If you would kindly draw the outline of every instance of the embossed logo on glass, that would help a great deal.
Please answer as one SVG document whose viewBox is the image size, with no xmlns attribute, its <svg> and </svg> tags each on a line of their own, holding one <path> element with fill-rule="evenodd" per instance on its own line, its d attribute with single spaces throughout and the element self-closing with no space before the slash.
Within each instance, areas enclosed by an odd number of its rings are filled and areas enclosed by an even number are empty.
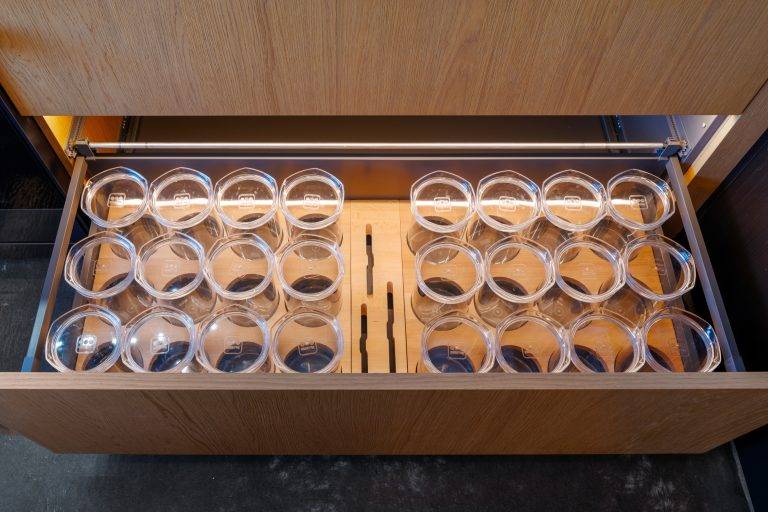
<svg viewBox="0 0 768 512">
<path fill-rule="evenodd" d="M 191 197 L 189 193 L 184 191 L 182 191 L 173 195 L 173 207 L 176 209 L 184 209 L 189 207 L 191 201 Z"/>
<path fill-rule="evenodd" d="M 448 346 L 448 358 L 455 360 L 463 360 L 467 359 L 466 353 L 460 349 L 453 346 Z"/>
<path fill-rule="evenodd" d="M 170 344 L 167 337 L 162 333 L 160 333 L 151 339 L 150 344 L 150 352 L 153 354 L 164 354 L 168 352 L 170 347 Z"/>
<path fill-rule="evenodd" d="M 630 195 L 629 198 L 631 208 L 635 209 L 644 210 L 648 209 L 648 202 L 646 197 L 642 195 Z"/>
<path fill-rule="evenodd" d="M 578 211 L 582 209 L 582 199 L 578 196 L 565 196 L 564 201 L 565 209 L 572 211 Z"/>
<path fill-rule="evenodd" d="M 450 212 L 452 208 L 451 203 L 451 198 L 447 196 L 441 196 L 433 198 L 433 207 L 436 212 Z"/>
<path fill-rule="evenodd" d="M 126 197 L 125 193 L 111 193 L 108 197 L 108 206 L 111 208 L 115 207 L 116 208 L 120 208 L 124 207 L 125 203 L 125 199 Z"/>
<path fill-rule="evenodd" d="M 97 340 L 96 336 L 92 334 L 83 334 L 77 337 L 75 351 L 79 354 L 89 354 L 95 352 Z"/>
<path fill-rule="evenodd" d="M 508 196 L 499 196 L 499 205 L 498 207 L 500 211 L 509 212 L 514 212 L 517 207 L 517 201 L 515 198 Z"/>
<path fill-rule="evenodd" d="M 313 341 L 308 341 L 300 344 L 298 348 L 299 355 L 302 356 L 314 355 L 314 354 L 318 353 L 318 349 L 317 344 Z"/>
<path fill-rule="evenodd" d="M 309 193 L 304 195 L 302 204 L 304 209 L 311 210 L 316 210 L 320 208 L 321 197 L 317 194 L 311 194 Z"/>
<path fill-rule="evenodd" d="M 256 200 L 255 194 L 251 193 L 245 193 L 238 195 L 238 208 L 244 209 L 248 208 L 252 208 L 255 206 Z"/>
<path fill-rule="evenodd" d="M 241 342 L 233 338 L 228 340 L 226 348 L 224 350 L 224 354 L 232 355 L 241 354 L 243 350 L 243 346 Z"/>
<path fill-rule="evenodd" d="M 178 263 L 174 260 L 169 259 L 162 262 L 161 271 L 162 276 L 173 276 L 178 274 L 179 268 Z"/>
</svg>

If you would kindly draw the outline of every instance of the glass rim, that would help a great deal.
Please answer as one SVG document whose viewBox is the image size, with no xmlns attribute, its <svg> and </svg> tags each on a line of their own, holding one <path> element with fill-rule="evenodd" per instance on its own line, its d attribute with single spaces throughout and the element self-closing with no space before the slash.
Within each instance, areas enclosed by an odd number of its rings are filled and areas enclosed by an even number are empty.
<svg viewBox="0 0 768 512">
<path fill-rule="evenodd" d="M 214 207 L 213 192 L 213 186 L 209 177 L 203 172 L 187 167 L 177 167 L 164 173 L 151 182 L 150 187 L 150 210 L 156 221 L 167 228 L 176 229 L 185 229 L 190 228 L 198 224 L 211 214 Z M 200 212 L 183 221 L 174 221 L 163 216 L 159 211 L 157 204 L 159 194 L 171 184 L 186 180 L 190 180 L 202 185 L 207 192 L 207 204 Z"/>
<path fill-rule="evenodd" d="M 614 247 L 604 241 L 589 235 L 567 240 L 558 246 L 554 253 L 555 278 L 558 286 L 567 294 L 573 298 L 582 302 L 597 303 L 606 300 L 616 293 L 625 284 L 626 278 L 625 263 L 620 252 Z M 582 292 L 568 284 L 567 279 L 562 276 L 560 269 L 562 262 L 562 255 L 571 248 L 588 249 L 601 254 L 611 267 L 614 278 L 613 283 L 606 291 L 593 294 Z"/>
<path fill-rule="evenodd" d="M 704 342 L 707 353 L 705 363 L 695 373 L 706 373 L 714 371 L 720 363 L 722 356 L 717 336 L 712 325 L 702 318 L 684 309 L 673 307 L 666 307 L 651 314 L 642 325 L 641 332 L 642 339 L 645 349 L 645 360 L 654 371 L 665 373 L 673 373 L 673 371 L 658 363 L 652 353 L 648 341 L 648 334 L 657 322 L 668 319 L 681 321 L 694 330 Z"/>
<path fill-rule="evenodd" d="M 137 255 L 136 250 L 132 242 L 123 236 L 111 231 L 102 231 L 86 237 L 74 244 L 70 249 L 66 257 L 64 277 L 66 282 L 75 289 L 77 293 L 87 298 L 100 299 L 111 297 L 127 289 L 136 274 L 136 267 Z M 107 244 L 120 246 L 128 253 L 129 267 L 128 271 L 123 278 L 107 289 L 94 291 L 83 285 L 78 275 L 77 263 L 83 259 L 86 251 L 97 245 Z"/>
<path fill-rule="evenodd" d="M 102 373 L 114 366 L 121 354 L 121 346 L 122 324 L 118 317 L 105 307 L 91 303 L 82 305 L 64 313 L 52 322 L 46 338 L 45 358 L 48 363 L 59 372 L 72 373 L 88 372 L 93 373 Z M 78 321 L 90 317 L 97 317 L 107 322 L 113 327 L 115 335 L 115 344 L 109 357 L 93 368 L 86 370 L 79 370 L 70 368 L 61 361 L 55 349 L 55 341 L 59 339 L 65 330 Z"/>
<path fill-rule="evenodd" d="M 608 311 L 588 311 L 578 317 L 572 321 L 567 331 L 570 354 L 570 358 L 572 362 L 580 372 L 587 373 L 634 373 L 639 371 L 645 363 L 645 356 L 638 331 L 631 326 L 620 316 Z M 576 333 L 583 327 L 596 320 L 601 320 L 610 322 L 618 326 L 626 336 L 632 346 L 633 352 L 633 357 L 632 364 L 624 372 L 596 372 L 585 365 L 577 355 L 575 349 L 576 345 L 575 340 Z"/>
<path fill-rule="evenodd" d="M 475 210 L 482 221 L 497 231 L 508 233 L 513 233 L 518 232 L 526 228 L 532 224 L 540 217 L 542 209 L 541 191 L 537 184 L 522 174 L 512 170 L 504 170 L 486 176 L 479 181 L 476 196 L 476 206 Z M 506 183 L 516 185 L 527 193 L 534 204 L 533 213 L 531 217 L 520 223 L 516 224 L 504 224 L 496 220 L 483 209 L 482 205 L 482 198 L 487 189 L 499 183 Z"/>
<path fill-rule="evenodd" d="M 496 343 L 497 347 L 496 357 L 497 361 L 504 371 L 508 373 L 521 373 L 513 369 L 502 355 L 501 350 L 503 333 L 507 330 L 509 326 L 516 322 L 532 322 L 545 328 L 552 334 L 555 339 L 560 350 L 560 357 L 553 370 L 540 373 L 560 373 L 564 371 L 570 363 L 570 352 L 567 339 L 567 334 L 565 328 L 558 322 L 554 319 L 538 311 L 534 308 L 530 308 L 525 310 L 512 314 L 503 319 L 496 327 Z"/>
<path fill-rule="evenodd" d="M 437 328 L 446 323 L 460 323 L 467 326 L 476 331 L 480 334 L 486 348 L 486 350 L 482 365 L 474 373 L 487 373 L 492 369 L 496 361 L 496 341 L 491 330 L 478 320 L 471 316 L 459 313 L 450 313 L 450 314 L 438 317 L 432 320 L 424 326 L 421 336 L 421 360 L 430 372 L 439 374 L 443 373 L 438 370 L 428 356 L 428 340 L 432 333 L 436 331 L 443 332 L 448 332 L 448 330 L 440 330 Z"/>
<path fill-rule="evenodd" d="M 551 255 L 548 250 L 536 241 L 522 237 L 511 236 L 502 239 L 491 245 L 486 251 L 484 259 L 485 273 L 485 281 L 493 292 L 505 300 L 515 303 L 529 303 L 539 299 L 556 283 L 554 263 Z M 535 292 L 524 295 L 517 295 L 510 293 L 497 284 L 495 279 L 491 274 L 492 260 L 496 253 L 510 247 L 517 247 L 519 251 L 526 250 L 532 252 L 544 267 L 545 277 L 541 286 Z"/>
<path fill-rule="evenodd" d="M 189 294 L 201 284 L 205 277 L 204 271 L 205 263 L 205 255 L 202 245 L 196 240 L 185 233 L 177 232 L 170 232 L 156 237 L 150 240 L 143 245 L 139 251 L 137 261 L 135 279 L 145 290 L 153 296 L 159 299 L 171 300 L 181 298 Z M 149 283 L 145 275 L 145 257 L 150 251 L 154 251 L 163 246 L 173 244 L 178 243 L 191 248 L 197 257 L 199 268 L 195 277 L 190 283 L 175 291 L 167 292 L 157 289 Z"/>
<path fill-rule="evenodd" d="M 649 231 L 659 227 L 675 213 L 676 207 L 675 197 L 669 185 L 666 181 L 655 175 L 639 169 L 629 169 L 610 178 L 606 186 L 607 202 L 608 211 L 611 217 L 620 224 L 630 229 L 644 231 Z M 656 221 L 648 223 L 638 222 L 622 215 L 613 205 L 613 191 L 615 187 L 626 182 L 641 183 L 656 191 L 662 199 L 663 209 L 663 213 Z"/>
<path fill-rule="evenodd" d="M 268 326 L 265 320 L 253 311 L 239 305 L 235 304 L 217 310 L 206 316 L 202 321 L 197 333 L 197 349 L 195 354 L 195 358 L 200 365 L 211 373 L 251 373 L 256 371 L 261 368 L 269 357 L 270 345 L 270 334 Z M 205 344 L 206 338 L 215 322 L 223 318 L 227 318 L 235 315 L 244 316 L 255 323 L 261 331 L 263 340 L 261 352 L 256 360 L 245 369 L 237 372 L 226 372 L 217 368 L 211 363 L 205 350 Z"/>
<path fill-rule="evenodd" d="M 267 223 L 275 217 L 278 209 L 278 189 L 276 181 L 272 176 L 260 170 L 248 167 L 244 167 L 229 173 L 220 179 L 216 184 L 214 190 L 214 208 L 224 224 L 233 228 L 240 229 L 253 229 L 261 226 Z M 268 212 L 253 221 L 243 222 L 231 218 L 226 214 L 222 205 L 223 194 L 227 191 L 228 188 L 244 181 L 255 181 L 264 185 L 271 191 L 272 197 L 272 204 Z"/>
<path fill-rule="evenodd" d="M 189 365 L 194 357 L 197 347 L 195 324 L 190 316 L 171 306 L 165 305 L 155 305 L 139 313 L 128 322 L 123 330 L 122 348 L 121 357 L 124 364 L 133 371 L 137 373 L 180 373 L 185 367 Z M 188 333 L 189 342 L 189 346 L 184 358 L 174 368 L 158 372 L 154 372 L 145 369 L 134 360 L 130 350 L 130 339 L 135 332 L 146 323 L 157 318 L 167 318 L 168 316 L 181 323 Z"/>
<path fill-rule="evenodd" d="M 579 232 L 586 231 L 594 227 L 604 218 L 607 213 L 606 208 L 607 196 L 604 186 L 595 178 L 583 172 L 572 169 L 568 169 L 554 174 L 545 179 L 541 186 L 542 204 L 542 210 L 546 218 L 554 225 L 564 230 L 571 232 Z M 572 183 L 590 191 L 599 203 L 598 210 L 594 218 L 588 222 L 576 224 L 564 220 L 550 210 L 548 205 L 547 194 L 552 187 L 561 183 Z"/>
<path fill-rule="evenodd" d="M 281 286 L 286 293 L 299 300 L 310 302 L 321 300 L 330 296 L 339 288 L 343 280 L 345 273 L 345 264 L 344 257 L 339 248 L 339 246 L 332 241 L 319 235 L 315 235 L 301 234 L 292 242 L 280 250 L 276 258 L 277 276 Z M 283 270 L 286 258 L 292 253 L 296 252 L 301 249 L 309 246 L 320 247 L 330 253 L 336 261 L 338 272 L 333 282 L 328 288 L 316 293 L 308 293 L 297 291 L 286 279 Z"/>
<path fill-rule="evenodd" d="M 654 301 L 668 301 L 680 297 L 689 291 L 695 286 L 696 278 L 696 269 L 692 253 L 673 240 L 665 236 L 657 234 L 650 234 L 630 240 L 625 247 L 622 256 L 626 273 L 626 284 L 641 296 Z M 646 245 L 658 250 L 663 251 L 677 261 L 681 268 L 683 275 L 682 284 L 671 292 L 658 294 L 652 291 L 644 285 L 631 273 L 629 263 L 632 258 L 632 254 Z"/>
<path fill-rule="evenodd" d="M 334 372 L 340 364 L 345 348 L 344 334 L 341 326 L 337 318 L 317 310 L 306 308 L 300 308 L 292 312 L 283 315 L 273 327 L 270 349 L 270 354 L 272 361 L 277 369 L 282 373 L 287 373 L 300 374 L 305 372 L 299 372 L 287 366 L 278 352 L 279 341 L 279 337 L 282 332 L 290 323 L 295 322 L 299 319 L 309 318 L 322 321 L 324 325 L 330 326 L 336 335 L 336 341 L 337 347 L 333 357 L 326 366 L 312 373 L 326 374 Z"/>
<path fill-rule="evenodd" d="M 480 289 L 485 281 L 485 273 L 482 255 L 474 246 L 454 237 L 443 236 L 421 247 L 416 253 L 415 266 L 416 280 L 418 288 L 427 296 L 437 302 L 448 304 L 456 304 L 464 302 L 471 299 Z M 446 250 L 446 249 L 464 253 L 470 258 L 474 265 L 476 274 L 474 284 L 463 294 L 456 296 L 445 296 L 437 293 L 428 286 L 425 281 L 422 274 L 421 267 L 426 260 L 429 253 L 438 250 Z"/>
<path fill-rule="evenodd" d="M 270 284 L 274 275 L 275 260 L 273 252 L 265 241 L 253 233 L 238 233 L 217 239 L 206 255 L 203 270 L 205 278 L 217 294 L 227 299 L 234 300 L 246 300 L 262 293 Z M 226 289 L 226 284 L 222 284 L 216 279 L 213 267 L 214 261 L 222 252 L 235 246 L 246 246 L 256 247 L 263 254 L 267 264 L 266 274 L 257 286 L 250 290 L 239 292 L 230 291 Z"/>
<path fill-rule="evenodd" d="M 120 228 L 128 226 L 143 216 L 148 208 L 149 204 L 149 184 L 145 177 L 133 169 L 122 166 L 118 166 L 99 172 L 86 182 L 81 197 L 81 208 L 94 223 L 103 228 Z M 139 185 L 143 193 L 141 204 L 137 210 L 119 219 L 111 221 L 98 215 L 91 207 L 91 201 L 99 190 L 108 184 L 120 180 L 129 180 Z"/>
<path fill-rule="evenodd" d="M 421 177 L 412 184 L 410 192 L 410 206 L 411 212 L 416 222 L 429 231 L 446 234 L 454 232 L 465 228 L 474 214 L 476 204 L 474 189 L 469 181 L 453 173 L 441 170 L 437 170 L 429 173 Z M 439 224 L 429 221 L 416 210 L 418 210 L 416 198 L 425 187 L 434 183 L 440 183 L 447 184 L 458 190 L 464 195 L 468 205 L 467 211 L 463 217 L 457 222 L 446 225 Z"/>
<path fill-rule="evenodd" d="M 279 207 L 288 223 L 299 228 L 310 231 L 323 229 L 331 225 L 339 219 L 343 211 L 345 196 L 345 192 L 343 182 L 329 172 L 319 168 L 314 167 L 301 170 L 285 178 L 282 183 L 279 194 Z M 319 181 L 327 185 L 334 190 L 338 200 L 333 213 L 323 220 L 315 222 L 311 222 L 303 221 L 289 212 L 287 204 L 289 192 L 298 185 L 308 181 Z"/>
</svg>

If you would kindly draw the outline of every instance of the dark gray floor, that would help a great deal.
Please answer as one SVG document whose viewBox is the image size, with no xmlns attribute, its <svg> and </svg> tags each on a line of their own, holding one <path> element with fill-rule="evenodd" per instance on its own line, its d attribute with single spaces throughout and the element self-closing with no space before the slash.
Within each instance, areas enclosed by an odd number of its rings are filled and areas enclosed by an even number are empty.
<svg viewBox="0 0 768 512">
<path fill-rule="evenodd" d="M 55 455 L 21 437 L 0 436 L 0 511 L 135 510 L 193 511 L 262 510 L 314 511 L 379 510 L 510 510 L 520 508 L 536 510 L 626 510 L 724 511 L 749 510 L 728 445 L 699 456 L 566 457 L 226 457 L 173 457 L 82 455 Z M 0 370 L 17 370 L 25 351 L 47 265 L 50 246 L 0 246 Z"/>
</svg>

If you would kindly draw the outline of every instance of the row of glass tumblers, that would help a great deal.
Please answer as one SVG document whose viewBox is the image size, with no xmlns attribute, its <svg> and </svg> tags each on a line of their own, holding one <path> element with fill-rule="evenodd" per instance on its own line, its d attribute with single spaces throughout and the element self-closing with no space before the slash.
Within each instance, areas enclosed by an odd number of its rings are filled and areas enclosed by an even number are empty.
<svg viewBox="0 0 768 512">
<path fill-rule="evenodd" d="M 342 241 L 338 222 L 344 203 L 344 185 L 334 176 L 320 169 L 305 169 L 286 178 L 279 189 L 272 176 L 252 168 L 239 169 L 223 177 L 214 187 L 206 174 L 190 168 L 175 168 L 149 183 L 139 172 L 121 167 L 101 172 L 86 183 L 80 206 L 102 230 L 78 242 L 70 249 L 65 266 L 65 279 L 88 303 L 72 310 L 52 323 L 47 342 L 46 359 L 58 371 L 106 371 L 120 359 L 125 369 L 141 372 L 191 371 L 200 368 L 213 372 L 271 371 L 324 373 L 337 371 L 344 352 L 343 331 L 335 317 L 341 306 L 339 287 L 344 277 L 344 260 L 339 248 Z M 274 277 L 284 292 L 287 314 L 276 322 L 270 334 L 266 322 L 276 313 L 280 300 Z M 286 244 L 277 216 L 280 210 L 289 230 Z"/>
<path fill-rule="evenodd" d="M 494 358 L 504 371 L 559 372 L 569 367 L 588 372 L 633 372 L 647 366 L 658 371 L 711 371 L 720 363 L 720 352 L 711 326 L 704 320 L 674 305 L 695 284 L 696 274 L 692 256 L 686 249 L 657 232 L 659 227 L 674 213 L 674 195 L 666 182 L 651 174 L 633 169 L 614 176 L 605 187 L 589 175 L 571 170 L 553 174 L 539 188 L 533 181 L 515 171 L 504 171 L 487 176 L 479 182 L 477 195 L 469 181 L 442 170 L 422 177 L 411 188 L 411 208 L 415 221 L 408 233 L 408 245 L 415 254 L 416 287 L 410 303 L 416 317 L 423 322 L 421 371 L 438 372 L 484 372 L 494 367 Z M 493 332 L 465 313 L 473 300 L 476 312 L 485 323 L 497 329 Z"/>
</svg>

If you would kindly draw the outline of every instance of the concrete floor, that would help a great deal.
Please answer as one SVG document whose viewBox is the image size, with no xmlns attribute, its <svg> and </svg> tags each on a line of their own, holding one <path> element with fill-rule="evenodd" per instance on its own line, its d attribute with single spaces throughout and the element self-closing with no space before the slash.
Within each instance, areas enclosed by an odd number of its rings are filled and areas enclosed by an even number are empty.
<svg viewBox="0 0 768 512">
<path fill-rule="evenodd" d="M 199 511 L 260 510 L 314 511 L 379 510 L 510 510 L 520 508 L 536 510 L 626 510 L 725 511 L 749 509 L 729 445 L 695 456 L 515 457 L 183 457 L 84 455 L 56 455 L 19 436 L 0 436 L 0 511 L 132 510 Z M 14 371 L 20 366 L 27 344 L 51 248 L 44 245 L 3 245 L 0 254 L 0 371 Z"/>
</svg>

